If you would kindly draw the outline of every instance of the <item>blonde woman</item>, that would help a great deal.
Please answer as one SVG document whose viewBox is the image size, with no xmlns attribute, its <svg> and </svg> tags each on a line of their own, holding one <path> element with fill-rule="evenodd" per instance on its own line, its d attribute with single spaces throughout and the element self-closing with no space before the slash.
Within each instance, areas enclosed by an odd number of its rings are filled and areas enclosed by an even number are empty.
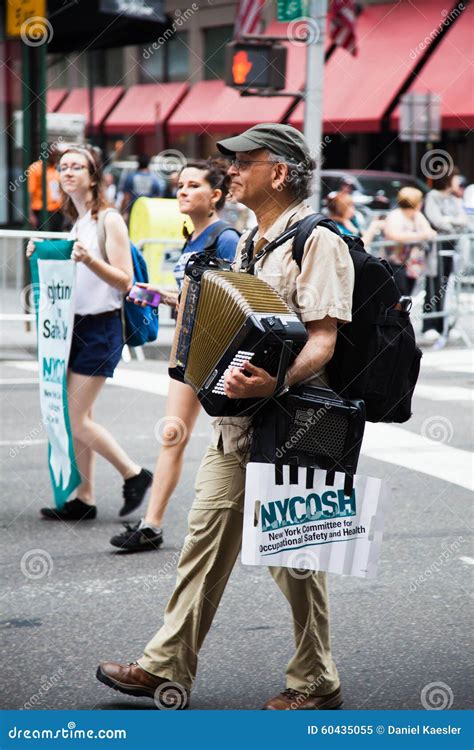
<svg viewBox="0 0 474 750">
<path fill-rule="evenodd" d="M 434 238 L 436 234 L 421 211 L 423 200 L 423 194 L 419 189 L 412 187 L 405 187 L 400 190 L 397 197 L 398 207 L 387 214 L 383 231 L 385 239 L 394 241 L 396 244 L 387 249 L 387 259 L 393 271 L 395 280 L 401 294 L 410 296 L 417 280 L 424 270 L 424 243 Z"/>
<path fill-rule="evenodd" d="M 95 454 L 98 453 L 113 465 L 123 478 L 123 504 L 118 515 L 125 516 L 138 507 L 152 481 L 152 472 L 141 467 L 127 455 L 108 430 L 93 420 L 93 410 L 96 400 L 108 377 L 112 377 L 121 357 L 123 341 L 120 309 L 125 295 L 132 283 L 133 270 L 127 228 L 119 213 L 108 213 L 105 218 L 107 262 L 102 258 L 97 233 L 97 220 L 99 212 L 107 208 L 99 149 L 86 145 L 69 146 L 63 153 L 58 166 L 63 202 L 62 212 L 74 223 L 69 238 L 75 240 L 71 257 L 76 263 L 76 303 L 73 335 L 67 375 L 68 407 L 77 465 L 82 480 L 75 499 L 68 501 L 61 510 L 54 508 L 41 508 L 41 515 L 46 519 L 78 522 L 96 519 L 95 486 Z M 28 257 L 35 251 L 34 242 L 30 241 L 27 248 Z"/>
</svg>

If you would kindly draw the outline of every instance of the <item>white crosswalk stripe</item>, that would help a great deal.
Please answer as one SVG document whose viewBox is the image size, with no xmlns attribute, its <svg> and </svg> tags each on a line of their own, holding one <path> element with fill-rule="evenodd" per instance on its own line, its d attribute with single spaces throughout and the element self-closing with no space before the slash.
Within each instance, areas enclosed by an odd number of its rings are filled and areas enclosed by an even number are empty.
<svg viewBox="0 0 474 750">
<path fill-rule="evenodd" d="M 448 402 L 453 401 L 465 401 L 469 402 L 473 400 L 474 391 L 468 388 L 453 386 L 435 386 L 419 383 L 416 387 L 415 393 L 417 398 L 420 398 L 432 401 L 444 401 Z"/>
<path fill-rule="evenodd" d="M 425 351 L 421 363 L 422 371 L 428 369 L 433 370 L 440 370 L 443 372 L 474 372 L 474 352 L 468 348 L 456 349 L 449 348 L 439 351 Z"/>
<path fill-rule="evenodd" d="M 458 449 L 441 442 L 419 435 L 401 427 L 387 424 L 373 424 L 367 423 L 363 439 L 362 454 L 368 457 L 426 474 L 470 490 L 474 491 L 474 464 L 472 454 L 468 451 Z"/>
</svg>

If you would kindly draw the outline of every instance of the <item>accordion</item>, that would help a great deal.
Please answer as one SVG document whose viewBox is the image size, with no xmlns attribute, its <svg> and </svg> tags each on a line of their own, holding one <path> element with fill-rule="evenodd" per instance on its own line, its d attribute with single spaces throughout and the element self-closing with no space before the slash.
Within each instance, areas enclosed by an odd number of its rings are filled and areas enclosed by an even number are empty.
<svg viewBox="0 0 474 750">
<path fill-rule="evenodd" d="M 290 483 L 298 483 L 298 470 L 304 467 L 307 475 L 306 486 L 311 490 L 315 467 L 327 471 L 326 483 L 333 486 L 335 471 L 345 473 L 345 494 L 352 492 L 352 481 L 356 472 L 365 426 L 365 406 L 363 401 L 342 399 L 332 390 L 316 386 L 302 385 L 293 388 L 285 395 L 254 417 L 254 430 L 252 440 L 251 461 L 276 464 L 276 484 L 283 484 L 282 465 L 290 465 Z"/>
<path fill-rule="evenodd" d="M 172 378 L 188 383 L 193 388 L 207 413 L 212 416 L 240 416 L 252 414 L 262 404 L 262 399 L 229 399 L 224 393 L 224 374 L 230 366 L 241 367 L 246 360 L 276 376 L 282 376 L 307 341 L 306 328 L 274 289 L 264 281 L 246 273 L 210 269 L 198 256 L 195 261 L 192 256 L 188 263 L 178 313 L 175 335 L 171 352 L 169 373 Z"/>
</svg>

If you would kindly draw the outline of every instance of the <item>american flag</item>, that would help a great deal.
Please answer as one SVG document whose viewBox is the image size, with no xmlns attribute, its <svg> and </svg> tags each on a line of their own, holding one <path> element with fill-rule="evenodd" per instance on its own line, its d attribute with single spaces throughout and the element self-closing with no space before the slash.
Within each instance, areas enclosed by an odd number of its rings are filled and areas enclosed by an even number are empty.
<svg viewBox="0 0 474 750">
<path fill-rule="evenodd" d="M 332 0 L 328 15 L 329 25 L 329 34 L 332 41 L 336 46 L 342 47 L 350 52 L 355 56 L 357 55 L 356 36 L 356 22 L 357 12 L 355 0 Z"/>
<path fill-rule="evenodd" d="M 259 34 L 262 30 L 263 24 L 262 15 L 262 11 L 265 4 L 265 0 L 239 0 L 238 8 L 234 32 L 234 38 L 238 39 L 244 34 Z"/>
</svg>

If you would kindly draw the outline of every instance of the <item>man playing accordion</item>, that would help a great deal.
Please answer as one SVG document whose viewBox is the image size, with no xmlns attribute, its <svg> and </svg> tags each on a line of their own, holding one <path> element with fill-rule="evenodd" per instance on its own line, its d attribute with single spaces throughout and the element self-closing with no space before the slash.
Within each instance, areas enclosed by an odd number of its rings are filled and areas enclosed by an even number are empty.
<svg viewBox="0 0 474 750">
<path fill-rule="evenodd" d="M 189 516 L 189 529 L 178 565 L 176 586 L 165 612 L 163 626 L 147 645 L 141 658 L 129 666 L 105 661 L 100 665 L 97 676 L 105 684 L 127 694 L 148 696 L 157 699 L 163 687 L 163 705 L 185 708 L 196 673 L 198 654 L 213 619 L 241 546 L 245 481 L 246 445 L 250 422 L 249 417 L 220 417 L 214 420 L 214 436 L 197 473 L 194 500 Z M 307 327 L 308 341 L 287 371 L 284 388 L 303 382 L 326 386 L 324 370 L 334 351 L 338 321 L 350 322 L 354 274 L 353 266 L 346 243 L 326 228 L 318 226 L 307 240 L 300 269 L 292 256 L 292 240 L 285 242 L 255 263 L 253 272 L 276 290 Z M 302 134 L 286 124 L 260 124 L 237 136 L 218 142 L 219 151 L 230 158 L 231 191 L 234 198 L 255 212 L 258 224 L 251 258 L 245 253 L 246 235 L 241 238 L 237 251 L 236 270 L 244 271 L 261 249 L 297 221 L 314 212 L 304 201 L 310 194 L 314 163 Z M 310 572 L 303 577 L 288 567 L 271 567 L 270 573 L 287 599 L 292 611 L 296 650 L 286 670 L 286 689 L 264 705 L 266 710 L 338 708 L 342 703 L 339 677 L 331 653 L 329 614 L 326 573 Z M 244 370 L 231 367 L 225 376 L 225 393 L 230 398 L 272 398 L 278 380 L 263 369 L 247 363 Z"/>
</svg>

